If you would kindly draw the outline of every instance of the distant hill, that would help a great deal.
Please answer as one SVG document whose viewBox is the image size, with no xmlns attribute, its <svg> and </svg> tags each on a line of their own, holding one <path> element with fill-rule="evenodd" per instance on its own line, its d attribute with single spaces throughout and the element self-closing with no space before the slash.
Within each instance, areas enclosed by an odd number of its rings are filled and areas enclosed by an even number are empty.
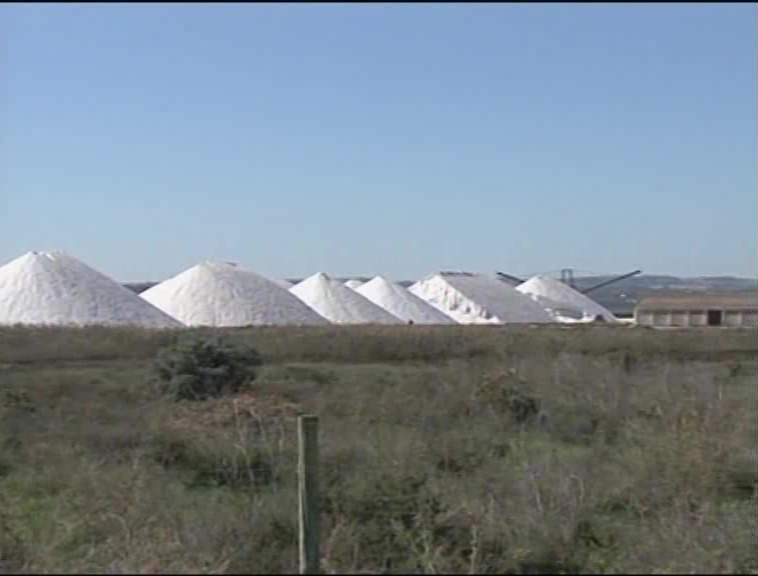
<svg viewBox="0 0 758 576">
<path fill-rule="evenodd" d="M 622 316 L 631 315 L 639 299 L 647 292 L 672 290 L 681 291 L 738 291 L 758 289 L 758 279 L 750 279 L 731 277 L 704 277 L 684 278 L 662 275 L 638 275 L 588 293 L 590 297 L 616 314 Z M 581 291 L 613 278 L 613 276 L 586 276 L 574 278 L 575 287 Z M 159 282 L 124 283 L 124 286 L 136 293 L 141 293 Z M 414 280 L 401 280 L 399 284 L 407 287 L 414 283 Z M 371 277 L 356 277 L 367 282 Z M 302 279 L 287 279 L 295 284 Z M 350 278 L 337 278 L 342 282 Z"/>
</svg>

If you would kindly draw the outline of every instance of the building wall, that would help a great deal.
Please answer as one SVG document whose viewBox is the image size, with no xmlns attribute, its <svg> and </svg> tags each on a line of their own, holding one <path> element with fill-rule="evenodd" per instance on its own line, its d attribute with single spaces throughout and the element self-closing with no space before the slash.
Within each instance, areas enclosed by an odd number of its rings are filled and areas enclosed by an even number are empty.
<svg viewBox="0 0 758 576">
<path fill-rule="evenodd" d="M 724 326 L 737 327 L 742 326 L 743 316 L 742 312 L 738 311 L 724 311 L 723 316 L 722 322 Z"/>
<path fill-rule="evenodd" d="M 653 323 L 653 315 L 651 312 L 639 311 L 635 311 L 635 322 L 640 325 L 651 326 Z"/>
<path fill-rule="evenodd" d="M 635 317 L 637 324 L 658 327 L 703 327 L 708 325 L 708 315 L 706 310 L 679 311 L 652 311 L 636 310 Z M 728 310 L 722 312 L 722 326 L 731 327 L 758 327 L 758 311 L 736 311 Z"/>
<path fill-rule="evenodd" d="M 653 326 L 658 327 L 667 327 L 671 325 L 671 318 L 669 313 L 665 312 L 655 312 L 653 315 Z"/>
<path fill-rule="evenodd" d="M 690 313 L 683 311 L 676 311 L 671 314 L 671 325 L 677 327 L 688 327 L 690 324 Z"/>
<path fill-rule="evenodd" d="M 690 326 L 694 327 L 698 327 L 707 326 L 707 312 L 699 310 L 695 311 L 690 311 L 689 316 Z"/>
</svg>

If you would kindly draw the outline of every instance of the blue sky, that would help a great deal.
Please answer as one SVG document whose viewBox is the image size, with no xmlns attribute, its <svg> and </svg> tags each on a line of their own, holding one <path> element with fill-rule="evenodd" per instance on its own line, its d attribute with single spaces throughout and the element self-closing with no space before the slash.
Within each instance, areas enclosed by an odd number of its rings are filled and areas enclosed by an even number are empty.
<svg viewBox="0 0 758 576">
<path fill-rule="evenodd" d="M 756 8 L 752 5 L 528 5 L 524 4 L 352 5 L 28 5 L 0 6 L 0 263 L 33 249 L 64 249 L 120 281 L 161 280 L 205 259 L 233 260 L 270 276 L 304 276 L 321 270 L 338 275 L 382 274 L 409 280 L 443 268 L 526 274 L 571 267 L 590 272 L 620 272 L 640 268 L 647 273 L 757 276 L 756 181 Z"/>
</svg>

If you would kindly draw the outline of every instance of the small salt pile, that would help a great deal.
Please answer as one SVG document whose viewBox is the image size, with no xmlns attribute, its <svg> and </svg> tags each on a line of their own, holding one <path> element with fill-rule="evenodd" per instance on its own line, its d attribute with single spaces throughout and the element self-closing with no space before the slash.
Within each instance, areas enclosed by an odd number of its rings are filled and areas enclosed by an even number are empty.
<svg viewBox="0 0 758 576">
<path fill-rule="evenodd" d="M 401 286 L 388 280 L 379 275 L 356 289 L 358 293 L 377 305 L 404 321 L 416 324 L 456 324 L 453 319 Z"/>
<path fill-rule="evenodd" d="M 401 324 L 401 320 L 341 283 L 331 278 L 324 273 L 317 273 L 292 287 L 289 291 L 321 315 L 336 324 Z"/>
<path fill-rule="evenodd" d="M 478 274 L 445 272 L 431 275 L 410 286 L 409 291 L 462 324 L 545 323 L 554 321 L 547 312 L 529 298 L 494 276 Z"/>
<path fill-rule="evenodd" d="M 585 322 L 592 321 L 599 317 L 604 321 L 613 323 L 617 322 L 615 316 L 604 307 L 562 282 L 546 276 L 536 275 L 519 286 L 515 289 L 528 296 L 554 316 L 558 321 L 569 322 L 581 321 Z"/>
<path fill-rule="evenodd" d="M 130 325 L 154 328 L 181 328 L 181 323 L 143 300 L 135 293 L 63 251 L 29 252 L 10 262 L 0 268 L 0 324 L 57 325 Z"/>
<path fill-rule="evenodd" d="M 278 284 L 262 276 L 231 263 L 203 262 L 143 292 L 140 296 L 162 310 L 190 326 L 238 327 L 256 325 L 322 325 L 328 322 Z"/>
</svg>

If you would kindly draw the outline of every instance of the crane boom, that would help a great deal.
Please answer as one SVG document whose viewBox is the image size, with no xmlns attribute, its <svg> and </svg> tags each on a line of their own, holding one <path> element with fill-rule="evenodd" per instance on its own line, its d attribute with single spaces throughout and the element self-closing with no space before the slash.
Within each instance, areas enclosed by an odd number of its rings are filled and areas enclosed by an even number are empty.
<svg viewBox="0 0 758 576">
<path fill-rule="evenodd" d="M 586 289 L 580 291 L 585 294 L 598 289 L 620 281 L 637 275 L 641 273 L 641 270 L 637 270 L 605 281 Z"/>
<path fill-rule="evenodd" d="M 505 281 L 511 284 L 516 285 L 520 284 L 524 282 L 524 280 L 512 275 L 506 274 L 502 272 L 496 270 L 496 275 L 503 279 Z"/>
</svg>

